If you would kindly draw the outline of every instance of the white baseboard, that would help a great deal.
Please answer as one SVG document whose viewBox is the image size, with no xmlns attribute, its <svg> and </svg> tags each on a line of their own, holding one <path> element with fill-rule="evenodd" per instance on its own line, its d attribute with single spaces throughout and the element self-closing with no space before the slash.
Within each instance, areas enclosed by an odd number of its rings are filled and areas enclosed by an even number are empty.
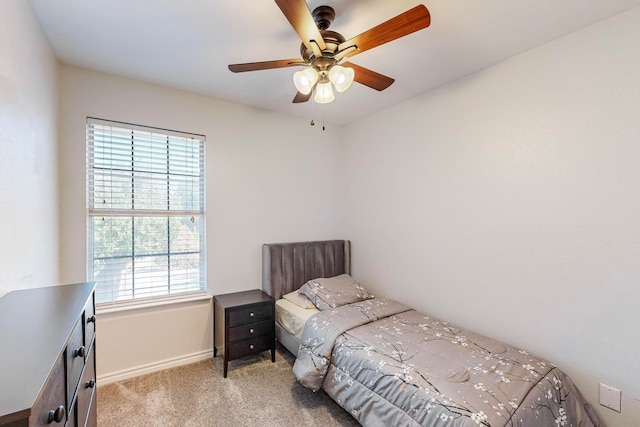
<svg viewBox="0 0 640 427">
<path fill-rule="evenodd" d="M 136 377 L 142 375 L 167 369 L 183 365 L 199 362 L 213 357 L 213 349 L 210 349 L 195 353 L 152 363 L 124 370 L 117 372 L 109 373 L 98 376 L 96 382 L 98 386 L 104 385 Z"/>
</svg>

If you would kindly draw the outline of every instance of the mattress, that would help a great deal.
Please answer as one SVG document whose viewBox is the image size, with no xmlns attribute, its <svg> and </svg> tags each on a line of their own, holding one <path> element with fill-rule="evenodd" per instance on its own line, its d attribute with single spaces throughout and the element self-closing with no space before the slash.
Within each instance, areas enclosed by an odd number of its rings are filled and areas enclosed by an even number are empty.
<svg viewBox="0 0 640 427">
<path fill-rule="evenodd" d="M 301 339 L 305 324 L 308 319 L 319 311 L 315 308 L 307 309 L 301 307 L 285 299 L 280 299 L 275 302 L 276 322 L 299 340 Z"/>
</svg>

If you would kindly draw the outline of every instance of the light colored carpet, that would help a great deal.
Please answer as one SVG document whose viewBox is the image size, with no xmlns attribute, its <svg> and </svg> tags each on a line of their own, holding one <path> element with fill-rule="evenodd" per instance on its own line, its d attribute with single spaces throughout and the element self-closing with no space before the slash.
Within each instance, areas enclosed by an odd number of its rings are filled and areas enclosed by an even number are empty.
<svg viewBox="0 0 640 427">
<path fill-rule="evenodd" d="M 150 374 L 127 380 L 97 387 L 98 427 L 176 427 L 253 426 L 355 426 L 360 425 L 321 390 L 315 393 L 301 386 L 295 379 L 291 371 L 293 356 L 278 344 L 275 363 L 271 363 L 270 352 L 229 362 L 228 378 L 223 378 L 221 357 Z"/>
</svg>

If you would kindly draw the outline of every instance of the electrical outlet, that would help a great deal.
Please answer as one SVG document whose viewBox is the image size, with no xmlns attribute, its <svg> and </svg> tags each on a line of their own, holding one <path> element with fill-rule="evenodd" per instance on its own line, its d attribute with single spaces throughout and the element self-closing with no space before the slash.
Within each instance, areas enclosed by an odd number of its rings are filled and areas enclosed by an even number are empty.
<svg viewBox="0 0 640 427">
<path fill-rule="evenodd" d="M 600 383 L 600 397 L 599 403 L 603 406 L 607 407 L 618 412 L 621 412 L 621 391 L 607 385 Z"/>
</svg>

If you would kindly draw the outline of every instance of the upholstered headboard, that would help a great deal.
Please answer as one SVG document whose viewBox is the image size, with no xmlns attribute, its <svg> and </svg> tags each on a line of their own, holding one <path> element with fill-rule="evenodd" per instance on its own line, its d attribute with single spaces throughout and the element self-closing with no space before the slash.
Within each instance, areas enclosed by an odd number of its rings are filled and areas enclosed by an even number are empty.
<svg viewBox="0 0 640 427">
<path fill-rule="evenodd" d="M 284 243 L 264 244 L 262 248 L 262 262 L 263 266 L 262 283 L 262 290 L 277 300 L 288 293 L 298 289 L 309 280 L 317 278 L 336 276 L 345 273 L 350 274 L 350 240 L 331 240 L 329 241 L 319 241 Z"/>
</svg>

